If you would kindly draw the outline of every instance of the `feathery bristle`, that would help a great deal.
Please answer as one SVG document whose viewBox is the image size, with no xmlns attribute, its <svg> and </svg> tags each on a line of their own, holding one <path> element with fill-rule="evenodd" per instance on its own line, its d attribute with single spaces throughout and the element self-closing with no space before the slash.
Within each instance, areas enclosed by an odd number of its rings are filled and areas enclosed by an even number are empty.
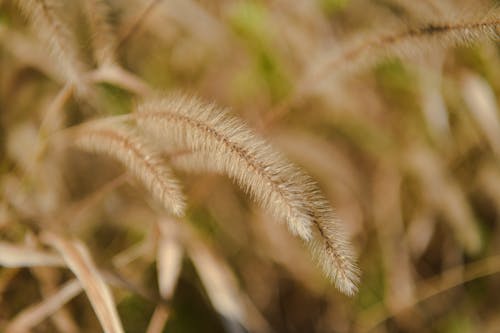
<svg viewBox="0 0 500 333">
<path fill-rule="evenodd" d="M 110 13 L 110 7 L 105 1 L 101 0 L 84 0 L 85 11 L 91 30 L 92 36 L 92 42 L 94 57 L 98 65 L 100 66 L 112 64 L 116 62 L 116 56 L 115 54 L 117 46 L 117 42 L 113 30 L 113 28 L 109 21 Z"/>
<path fill-rule="evenodd" d="M 119 161 L 136 177 L 141 181 L 158 200 L 164 204 L 165 208 L 169 210 L 174 214 L 179 216 L 183 214 L 185 207 L 183 196 L 179 185 L 172 172 L 163 162 L 159 154 L 150 147 L 146 142 L 126 128 L 115 125 L 103 124 L 90 124 L 78 129 L 75 135 L 75 145 L 85 150 L 98 153 L 103 153 Z"/>
<path fill-rule="evenodd" d="M 340 290 L 349 295 L 354 294 L 359 277 L 353 253 L 348 244 L 328 203 L 313 180 L 275 151 L 265 142 L 254 134 L 243 122 L 231 117 L 225 112 L 212 105 L 205 105 L 196 99 L 175 95 L 141 104 L 134 116 L 140 126 L 157 140 L 163 142 L 170 148 L 192 150 L 192 154 L 177 157 L 171 161 L 176 165 L 192 171 L 207 170 L 227 174 L 251 194 L 252 198 L 278 218 L 286 221 L 291 232 L 310 243 L 327 276 L 332 279 Z"/>
<path fill-rule="evenodd" d="M 306 240 L 311 239 L 311 220 L 306 209 L 302 195 L 308 184 L 308 178 L 279 154 L 274 151 L 262 140 L 258 138 L 240 121 L 212 105 L 206 105 L 195 99 L 177 95 L 146 102 L 137 107 L 139 111 L 134 116 L 147 134 L 171 147 L 188 149 L 195 152 L 199 152 L 192 166 L 199 170 L 212 170 L 227 174 L 249 193 L 253 199 L 279 219 L 287 222 L 291 232 Z"/>
<path fill-rule="evenodd" d="M 357 291 L 360 278 L 360 271 L 356 264 L 356 255 L 339 220 L 328 203 L 318 191 L 312 193 L 307 199 L 311 206 L 311 215 L 314 216 L 315 229 L 316 231 L 314 239 L 310 244 L 311 249 L 315 256 L 325 275 L 334 282 L 337 288 L 342 292 L 350 296 L 354 295 Z"/>
<path fill-rule="evenodd" d="M 485 17 L 478 18 L 474 17 L 469 19 L 465 18 L 447 21 L 440 21 L 406 29 L 399 32 L 388 32 L 375 34 L 362 40 L 356 40 L 323 55 L 314 61 L 301 80 L 301 89 L 308 89 L 317 82 L 322 80 L 325 76 L 354 68 L 358 69 L 364 64 L 372 62 L 388 55 L 417 58 L 419 54 L 438 48 L 460 45 L 466 45 L 481 39 L 500 39 L 500 21 L 498 17 L 498 8 Z"/>
<path fill-rule="evenodd" d="M 55 61 L 61 68 L 61 74 L 71 83 L 76 86 L 78 92 L 82 92 L 86 91 L 85 84 L 82 79 L 83 77 L 83 64 L 80 60 L 75 43 L 75 39 L 72 33 L 71 29 L 69 29 L 56 11 L 56 4 L 51 0 L 17 0 L 21 11 L 28 17 L 37 33 L 47 42 L 51 52 L 56 59 Z"/>
</svg>

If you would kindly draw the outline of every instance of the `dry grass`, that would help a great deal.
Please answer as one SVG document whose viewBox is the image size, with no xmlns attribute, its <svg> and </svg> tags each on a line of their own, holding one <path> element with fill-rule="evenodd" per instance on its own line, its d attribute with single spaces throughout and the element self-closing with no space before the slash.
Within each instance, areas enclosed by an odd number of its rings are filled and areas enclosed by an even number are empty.
<svg viewBox="0 0 500 333">
<path fill-rule="evenodd" d="M 73 332 L 80 331 L 131 332 L 196 331 L 259 332 L 420 332 L 495 331 L 500 303 L 490 297 L 500 289 L 498 255 L 500 200 L 500 118 L 499 114 L 500 70 L 500 12 L 493 1 L 328 0 L 264 1 L 6 0 L 0 2 L 0 290 L 0 332 Z"/>
</svg>

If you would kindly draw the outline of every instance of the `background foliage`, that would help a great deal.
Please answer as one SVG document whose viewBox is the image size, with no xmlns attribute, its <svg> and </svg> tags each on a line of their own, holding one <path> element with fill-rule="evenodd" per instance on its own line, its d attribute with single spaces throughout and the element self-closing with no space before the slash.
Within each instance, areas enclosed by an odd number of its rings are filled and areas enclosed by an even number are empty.
<svg viewBox="0 0 500 333">
<path fill-rule="evenodd" d="M 114 56 L 130 76 L 96 78 L 100 60 L 92 53 L 96 24 L 86 20 L 83 1 L 61 1 L 54 7 L 74 35 L 75 45 L 62 45 L 81 58 L 81 70 L 73 78 L 41 34 L 42 26 L 31 28 L 15 3 L 5 0 L 0 1 L 0 237 L 3 243 L 42 248 L 37 235 L 43 230 L 57 230 L 80 240 L 88 248 L 97 266 L 108 276 L 121 321 L 127 332 L 145 332 L 157 305 L 164 301 L 169 313 L 163 332 L 239 332 L 244 330 L 287 332 L 500 332 L 500 230 L 498 222 L 500 211 L 500 62 L 498 1 L 327 0 L 265 1 L 185 0 L 162 1 L 102 0 L 114 41 L 104 40 L 103 45 L 115 45 Z M 188 200 L 188 215 L 184 222 L 192 234 L 174 294 L 167 297 L 158 290 L 157 247 L 163 237 L 157 222 L 161 211 L 143 188 L 110 159 L 65 148 L 63 140 L 50 134 L 93 117 L 127 114 L 150 88 L 164 91 L 183 90 L 230 109 L 316 179 L 353 240 L 362 273 L 359 293 L 351 298 L 342 295 L 322 276 L 304 245 L 253 204 L 245 194 L 224 177 L 212 174 L 190 175 L 179 172 Z M 0 267 L 0 331 L 25 309 L 51 297 L 74 275 L 65 268 L 23 267 Z M 198 245 L 218 257 L 215 270 L 231 268 L 228 273 L 240 293 L 233 297 L 242 303 L 248 318 L 237 322 L 212 305 L 211 293 L 232 294 L 230 283 L 212 291 L 200 276 L 193 254 Z M 83 292 L 32 329 L 36 332 L 52 332 L 64 328 L 95 333 L 101 326 Z M 69 79 L 89 90 L 64 96 Z M 1 250 L 1 257 L 16 256 L 12 248 Z"/>
</svg>

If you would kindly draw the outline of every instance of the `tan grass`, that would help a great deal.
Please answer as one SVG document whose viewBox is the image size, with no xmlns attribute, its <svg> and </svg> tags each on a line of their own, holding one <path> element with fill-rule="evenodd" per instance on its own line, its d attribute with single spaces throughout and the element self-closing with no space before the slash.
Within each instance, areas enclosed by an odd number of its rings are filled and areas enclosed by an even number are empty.
<svg viewBox="0 0 500 333">
<path fill-rule="evenodd" d="M 470 110 L 473 117 L 476 121 L 487 139 L 493 151 L 498 155 L 500 155 L 500 125 L 499 110 L 494 92 L 486 80 L 485 80 L 476 74 L 468 73 L 463 76 L 462 83 L 462 91 L 464 98 L 466 104 Z"/>
<path fill-rule="evenodd" d="M 170 309 L 164 305 L 161 304 L 156 307 L 154 312 L 150 320 L 146 333 L 161 333 L 164 331 L 164 327 L 170 315 Z"/>
<path fill-rule="evenodd" d="M 52 80 L 62 84 L 66 83 L 64 75 L 60 69 L 43 47 L 43 43 L 34 37 L 25 35 L 13 29 L 3 28 L 0 34 L 0 41 L 5 49 L 20 63 L 27 66 L 31 66 L 35 68 Z"/>
<path fill-rule="evenodd" d="M 325 76 L 349 68 L 358 68 L 365 63 L 379 59 L 383 56 L 392 54 L 405 57 L 412 56 L 417 56 L 425 51 L 435 48 L 443 48 L 452 46 L 468 44 L 481 39 L 499 39 L 500 21 L 497 14 L 494 10 L 485 17 L 458 19 L 454 21 L 431 23 L 425 24 L 417 27 L 409 28 L 399 32 L 382 33 L 372 36 L 360 41 L 355 41 L 350 44 L 339 47 L 339 51 L 333 54 L 326 54 L 315 62 L 306 73 L 302 81 L 305 88 L 325 78 Z"/>
<path fill-rule="evenodd" d="M 39 303 L 32 305 L 21 312 L 9 323 L 5 330 L 6 333 L 18 333 L 27 332 L 60 309 L 63 305 L 79 294 L 82 290 L 81 284 L 78 280 L 74 279 L 66 283 L 56 292 Z"/>
<path fill-rule="evenodd" d="M 438 157 L 431 151 L 422 147 L 417 147 L 412 150 L 408 149 L 407 165 L 409 170 L 415 174 L 423 190 L 426 194 L 425 198 L 429 204 L 434 206 L 437 211 L 441 212 L 444 216 L 446 221 L 457 239 L 469 254 L 477 253 L 481 249 L 482 243 L 480 232 L 471 208 L 459 186 L 451 180 L 444 167 Z"/>
<path fill-rule="evenodd" d="M 77 51 L 76 40 L 71 29 L 66 24 L 57 9 L 60 4 L 53 0 L 17 0 L 18 5 L 22 11 L 30 20 L 34 29 L 48 45 L 56 63 L 61 68 L 61 72 L 69 82 L 77 87 L 78 92 L 82 93 L 87 90 L 86 84 L 83 80 L 83 64 Z"/>
<path fill-rule="evenodd" d="M 9 267 L 19 267 L 42 266 L 61 266 L 65 264 L 59 255 L 47 251 L 39 250 L 25 246 L 12 244 L 5 242 L 0 242 L 0 266 Z"/>
<path fill-rule="evenodd" d="M 29 270 L 39 282 L 39 289 L 43 299 L 46 299 L 57 293 L 60 288 L 60 282 L 62 275 L 60 270 L 56 270 L 49 267 L 34 267 Z M 79 330 L 79 326 L 68 307 L 62 306 L 50 316 L 50 320 L 54 325 L 58 331 L 68 333 L 77 333 Z"/>
<path fill-rule="evenodd" d="M 332 279 L 340 290 L 351 296 L 356 290 L 356 285 L 359 279 L 353 252 L 332 209 L 313 180 L 299 169 L 289 162 L 255 134 L 242 122 L 230 116 L 226 112 L 215 107 L 184 96 L 175 95 L 161 99 L 149 101 L 139 105 L 138 110 L 133 116 L 148 135 L 152 135 L 158 141 L 166 144 L 166 149 L 188 149 L 196 153 L 189 155 L 183 155 L 175 159 L 175 164 L 196 171 L 206 170 L 220 172 L 232 178 L 250 194 L 254 200 L 280 220 L 285 220 L 291 232 L 309 242 L 313 251 L 327 276 Z"/>
<path fill-rule="evenodd" d="M 0 48 L 8 52 L 1 54 L 0 107 L 0 153 L 0 236 L 12 242 L 0 240 L 0 310 L 6 310 L 9 321 L 0 318 L 0 330 L 12 333 L 42 330 L 52 324 L 60 331 L 74 332 L 88 317 L 74 304 L 62 307 L 83 290 L 105 332 L 124 332 L 110 286 L 147 300 L 156 306 L 152 316 L 139 321 L 149 333 L 162 332 L 175 309 L 172 302 L 186 255 L 195 268 L 200 285 L 228 331 L 272 332 L 266 318 L 280 313 L 284 331 L 307 320 L 307 331 L 373 329 L 395 316 L 386 330 L 422 331 L 429 327 L 439 305 L 458 301 L 456 310 L 443 317 L 444 326 L 458 314 L 477 312 L 477 308 L 498 304 L 458 292 L 419 312 L 415 305 L 457 285 L 500 271 L 498 255 L 464 266 L 462 261 L 494 251 L 499 227 L 488 221 L 500 213 L 500 173 L 496 156 L 500 151 L 500 119 L 498 115 L 498 45 L 482 41 L 499 41 L 500 11 L 490 0 L 354 1 L 258 1 L 236 6 L 229 2 L 184 0 L 110 1 L 13 0 L 17 7 L 0 0 Z M 237 191 L 219 177 L 201 176 L 185 181 L 193 202 L 188 212 L 181 186 L 171 168 L 187 173 L 218 173 L 229 177 L 264 211 L 286 225 L 291 234 L 305 241 L 329 280 L 346 295 L 355 295 L 361 275 L 348 237 L 353 232 L 367 258 L 364 262 L 366 281 L 354 305 L 330 294 L 303 252 L 303 244 L 264 217 L 258 226 L 244 224 L 255 219 Z M 298 162 L 321 180 L 321 186 L 242 121 L 220 107 L 180 94 L 154 96 L 156 86 L 166 90 L 181 87 L 234 106 L 272 137 L 279 129 L 271 125 L 289 111 L 295 114 L 282 127 L 291 132 L 283 140 Z M 95 165 L 89 156 L 59 149 L 67 144 L 112 158 L 123 165 L 125 173 L 88 194 L 83 200 L 76 199 L 95 185 L 110 170 L 91 170 L 82 178 L 80 163 Z M 127 188 L 112 192 L 133 175 L 169 213 L 182 219 L 175 220 Z M 114 221 L 119 232 L 111 237 L 121 252 L 111 254 L 101 249 L 101 224 Z M 82 239 L 96 247 L 114 268 L 99 271 Z M 27 293 L 19 283 L 34 283 L 41 295 L 26 295 L 38 303 L 17 311 Z M 156 260 L 157 292 L 141 283 Z M 484 315 L 464 320 L 474 330 L 487 330 Z M 93 114 L 126 114 L 137 98 L 142 99 L 130 114 L 91 119 Z M 385 62 L 371 73 L 362 70 L 390 56 L 399 62 Z M 30 23 L 38 39 L 27 33 L 16 7 Z M 82 241 L 52 232 L 59 224 Z M 333 198 L 349 228 L 338 218 L 328 199 Z M 226 252 L 219 254 L 207 237 L 213 237 Z M 418 281 L 441 267 L 436 280 Z M 478 47 L 448 53 L 450 47 L 473 45 Z M 235 275 L 226 258 L 236 262 L 241 275 Z M 357 305 L 375 301 L 365 314 Z M 121 230 L 140 241 L 121 238 Z M 64 280 L 70 269 L 78 279 Z M 40 240 L 55 250 L 36 247 Z M 420 86 L 408 83 L 417 74 Z M 206 236 L 196 230 L 209 227 Z M 190 271 L 182 279 L 196 277 Z M 85 19 L 89 27 L 78 26 Z M 304 297 L 302 288 L 312 293 Z"/>
<path fill-rule="evenodd" d="M 451 19 L 443 19 L 413 27 L 404 27 L 401 31 L 371 32 L 366 37 L 357 37 L 334 48 L 328 49 L 312 59 L 298 80 L 293 93 L 273 108 L 265 121 L 265 125 L 269 126 L 284 116 L 295 105 L 305 97 L 315 92 L 320 84 L 330 77 L 361 69 L 385 57 L 392 56 L 415 59 L 428 59 L 430 54 L 436 51 L 459 45 L 470 45 L 475 42 L 486 39 L 496 40 L 500 39 L 500 31 L 499 8 L 494 8 L 487 13 L 477 13 Z"/>
<path fill-rule="evenodd" d="M 278 218 L 287 221 L 290 231 L 304 239 L 311 239 L 311 221 L 303 199 L 303 194 L 308 187 L 310 179 L 289 163 L 278 153 L 272 150 L 269 145 L 255 135 L 240 121 L 212 105 L 205 104 L 195 99 L 177 95 L 148 101 L 139 105 L 138 110 L 133 116 L 147 135 L 151 135 L 167 149 L 172 148 L 181 149 L 185 148 L 198 153 L 190 161 L 190 168 L 194 170 L 216 170 L 227 174 L 238 182 L 260 204 Z"/>
<path fill-rule="evenodd" d="M 181 246 L 175 221 L 164 220 L 159 222 L 160 236 L 158 241 L 157 256 L 157 263 L 158 279 L 160 295 L 167 300 L 172 298 L 180 273 L 182 267 L 183 251 Z"/>
<path fill-rule="evenodd" d="M 106 333 L 117 333 L 124 332 L 113 299 L 111 292 L 94 263 L 86 247 L 80 241 L 66 239 L 54 233 L 46 232 L 40 236 L 42 240 L 57 250 L 64 259 L 68 267 L 76 276 L 80 282 L 103 328 Z"/>
<path fill-rule="evenodd" d="M 167 167 L 158 154 L 147 142 L 124 127 L 103 123 L 98 123 L 80 127 L 72 132 L 74 143 L 78 147 L 91 152 L 103 153 L 121 162 L 134 176 L 140 180 L 153 195 L 157 199 L 164 205 L 166 209 L 176 215 L 182 215 L 185 206 L 183 197 L 180 187 L 171 170 Z"/>
<path fill-rule="evenodd" d="M 165 300 L 171 300 L 174 294 L 177 283 L 181 272 L 183 256 L 183 249 L 181 245 L 179 231 L 175 221 L 165 218 L 159 221 L 158 226 L 160 236 L 158 241 L 156 258 L 157 262 L 158 281 L 160 296 Z M 147 333 L 158 333 L 162 332 L 171 312 L 169 307 L 164 304 L 158 304 L 151 318 L 148 326 Z"/>
<path fill-rule="evenodd" d="M 94 58 L 100 68 L 101 67 L 113 64 L 117 62 L 116 58 L 117 42 L 113 27 L 110 22 L 111 9 L 106 1 L 102 0 L 85 0 L 84 5 L 85 13 L 88 20 L 91 31 L 91 36 Z"/>
<path fill-rule="evenodd" d="M 152 88 L 148 84 L 138 77 L 131 73 L 125 70 L 121 67 L 115 64 L 108 64 L 89 73 L 88 76 L 89 80 L 96 83 L 106 83 L 111 84 L 126 90 L 134 93 L 140 96 L 146 96 L 152 94 Z"/>
<path fill-rule="evenodd" d="M 183 228 L 183 234 L 188 254 L 194 265 L 207 293 L 210 300 L 217 312 L 219 313 L 232 324 L 238 323 L 245 327 L 247 324 L 247 316 L 242 296 L 236 279 L 229 267 L 225 263 L 191 228 Z"/>
</svg>

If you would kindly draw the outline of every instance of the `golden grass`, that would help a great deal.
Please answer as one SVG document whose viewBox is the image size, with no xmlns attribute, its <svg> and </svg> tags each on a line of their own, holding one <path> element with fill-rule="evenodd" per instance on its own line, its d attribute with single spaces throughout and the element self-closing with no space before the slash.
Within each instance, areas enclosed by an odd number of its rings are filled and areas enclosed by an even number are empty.
<svg viewBox="0 0 500 333">
<path fill-rule="evenodd" d="M 220 1 L 0 0 L 0 264 L 0 332 L 73 332 L 80 331 L 131 332 L 196 331 L 303 332 L 428 331 L 452 332 L 455 327 L 484 332 L 497 324 L 498 301 L 489 297 L 500 287 L 497 275 L 500 204 L 499 133 L 500 58 L 498 48 L 500 12 L 490 0 L 392 1 Z"/>
</svg>

